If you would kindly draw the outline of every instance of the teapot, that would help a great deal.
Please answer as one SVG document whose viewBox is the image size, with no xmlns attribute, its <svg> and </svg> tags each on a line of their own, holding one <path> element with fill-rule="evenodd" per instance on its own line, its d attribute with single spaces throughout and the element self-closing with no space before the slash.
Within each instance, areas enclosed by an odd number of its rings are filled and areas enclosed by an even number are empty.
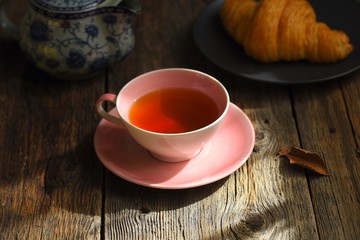
<svg viewBox="0 0 360 240">
<path fill-rule="evenodd" d="M 135 39 L 132 27 L 132 15 L 141 13 L 141 6 L 138 0 L 29 0 L 29 7 L 19 26 L 15 26 L 7 17 L 2 7 L 0 17 L 0 23 L 5 30 L 19 39 L 21 48 L 29 60 L 37 67 L 55 78 L 68 79 L 81 79 L 89 77 L 101 71 L 111 65 L 124 59 L 130 52 L 134 46 Z"/>
</svg>

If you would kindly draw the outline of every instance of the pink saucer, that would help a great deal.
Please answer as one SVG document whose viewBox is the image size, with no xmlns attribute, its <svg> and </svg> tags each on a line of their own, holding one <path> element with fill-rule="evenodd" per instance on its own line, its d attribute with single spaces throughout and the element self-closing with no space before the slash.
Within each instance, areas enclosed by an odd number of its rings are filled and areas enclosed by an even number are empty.
<svg viewBox="0 0 360 240">
<path fill-rule="evenodd" d="M 125 130 L 106 120 L 101 120 L 95 132 L 94 143 L 96 153 L 100 160 L 106 168 L 116 175 L 131 182 L 148 187 L 166 189 L 182 189 L 200 186 L 214 182 L 223 178 L 231 174 L 244 164 L 252 152 L 255 141 L 255 134 L 253 126 L 246 114 L 235 105 L 231 103 L 229 110 L 223 124 L 213 138 L 207 143 L 199 154 L 191 160 L 178 163 L 168 163 L 157 160 L 150 156 L 148 152 L 135 142 Z M 111 109 L 110 114 L 117 115 L 117 110 Z"/>
</svg>

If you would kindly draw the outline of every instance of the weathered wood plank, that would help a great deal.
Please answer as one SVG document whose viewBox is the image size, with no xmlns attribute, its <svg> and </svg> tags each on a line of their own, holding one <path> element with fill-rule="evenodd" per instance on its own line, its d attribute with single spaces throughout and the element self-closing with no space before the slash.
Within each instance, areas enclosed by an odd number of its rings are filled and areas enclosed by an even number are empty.
<svg viewBox="0 0 360 240">
<path fill-rule="evenodd" d="M 343 96 L 348 95 L 356 98 L 357 88 L 352 89 L 347 87 L 347 92 L 342 92 L 336 81 L 326 83 L 293 88 L 294 104 L 302 144 L 304 148 L 317 152 L 322 156 L 326 163 L 331 176 L 327 177 L 321 177 L 312 173 L 308 173 L 312 199 L 314 206 L 320 238 L 323 239 L 360 239 L 360 231 L 358 227 L 360 223 L 359 185 L 360 179 L 359 175 L 360 167 L 360 163 L 356 154 L 357 147 L 353 131 L 348 118 L 348 110 L 352 109 L 358 112 L 358 104 L 349 102 L 347 107 Z M 358 121 L 358 116 L 351 116 L 354 122 Z M 355 81 L 359 82 L 360 78 L 357 78 Z M 349 101 L 352 98 L 346 97 Z"/>
<path fill-rule="evenodd" d="M 100 239 L 101 226 L 102 186 L 103 168 L 97 161 L 93 148 L 93 133 L 99 118 L 95 113 L 94 106 L 96 99 L 103 91 L 104 79 L 93 79 L 85 82 L 72 82 L 55 80 L 35 70 L 25 59 L 18 46 L 14 41 L 4 38 L 0 44 L 0 100 L 1 104 L 0 113 L 1 117 L 0 126 L 1 145 L 0 168 L 0 239 L 64 239 L 70 236 L 79 239 Z"/>
<path fill-rule="evenodd" d="M 317 239 L 317 233 L 314 215 L 306 179 L 303 170 L 289 165 L 288 162 L 281 159 L 276 162 L 275 158 L 280 147 L 291 144 L 298 145 L 298 139 L 294 117 L 292 111 L 291 102 L 288 95 L 286 87 L 249 83 L 239 85 L 237 93 L 233 101 L 246 111 L 255 125 L 257 136 L 255 151 L 247 163 L 248 187 L 244 194 L 247 198 L 247 206 L 244 210 L 248 212 L 240 229 L 248 227 L 253 217 L 256 220 L 263 219 L 264 225 L 249 236 L 247 232 L 243 233 L 239 232 L 240 239 L 248 237 L 258 239 Z M 233 218 L 229 217 L 228 221 L 231 222 Z M 233 84 L 232 88 L 238 86 Z M 302 229 L 307 229 L 306 233 Z M 241 180 L 238 184 L 242 184 Z M 256 223 L 255 226 L 259 227 Z"/>
<path fill-rule="evenodd" d="M 359 82 L 360 76 L 360 71 L 358 71 L 348 76 L 350 77 L 345 80 L 340 82 L 340 84 L 342 88 L 342 93 L 345 100 L 346 107 L 348 118 L 349 116 L 351 126 L 353 130 L 353 134 L 355 138 L 358 147 L 357 154 L 359 159 L 360 157 L 360 102 L 360 86 Z"/>
</svg>

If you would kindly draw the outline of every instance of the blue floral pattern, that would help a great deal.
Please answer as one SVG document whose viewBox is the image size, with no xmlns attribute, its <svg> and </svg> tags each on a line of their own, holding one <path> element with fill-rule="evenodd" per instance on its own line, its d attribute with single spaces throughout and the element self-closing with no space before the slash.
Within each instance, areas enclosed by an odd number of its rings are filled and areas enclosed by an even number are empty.
<svg viewBox="0 0 360 240">
<path fill-rule="evenodd" d="M 49 41 L 50 38 L 49 37 L 50 31 L 47 25 L 44 23 L 40 21 L 34 21 L 30 26 L 30 35 L 32 40 L 36 42 L 44 42 Z"/>
<path fill-rule="evenodd" d="M 87 26 L 85 26 L 85 32 L 87 33 L 88 37 L 92 39 L 93 40 L 97 37 L 99 33 L 99 28 L 95 25 L 91 24 Z"/>
<path fill-rule="evenodd" d="M 102 69 L 108 66 L 109 62 L 110 61 L 106 58 L 104 57 L 100 57 L 96 59 L 90 64 L 90 67 L 91 69 L 96 71 L 97 70 Z"/>
<path fill-rule="evenodd" d="M 66 62 L 69 67 L 74 69 L 83 67 L 86 63 L 86 58 L 83 54 L 82 52 L 72 51 L 70 51 L 69 54 L 66 59 Z"/>
<path fill-rule="evenodd" d="M 57 77 L 68 78 L 78 78 L 82 76 L 88 75 L 105 68 L 111 64 L 122 60 L 132 49 L 134 45 L 134 37 L 132 29 L 131 15 L 127 14 L 114 12 L 85 18 L 80 21 L 69 19 L 52 19 L 50 24 L 48 24 L 48 17 L 38 14 L 34 11 L 28 11 L 25 21 L 24 27 L 21 31 L 21 45 L 27 56 L 35 63 L 37 67 Z"/>
</svg>

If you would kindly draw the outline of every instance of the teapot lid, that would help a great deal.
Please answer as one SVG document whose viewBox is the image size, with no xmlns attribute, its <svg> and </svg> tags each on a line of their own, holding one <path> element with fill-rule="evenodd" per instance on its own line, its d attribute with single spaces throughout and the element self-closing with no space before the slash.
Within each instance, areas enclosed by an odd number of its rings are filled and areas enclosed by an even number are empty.
<svg viewBox="0 0 360 240">
<path fill-rule="evenodd" d="M 61 12 L 80 12 L 84 11 L 91 10 L 101 5 L 102 6 L 114 6 L 120 3 L 123 0 L 30 0 L 30 2 L 40 8 L 48 11 Z"/>
</svg>

